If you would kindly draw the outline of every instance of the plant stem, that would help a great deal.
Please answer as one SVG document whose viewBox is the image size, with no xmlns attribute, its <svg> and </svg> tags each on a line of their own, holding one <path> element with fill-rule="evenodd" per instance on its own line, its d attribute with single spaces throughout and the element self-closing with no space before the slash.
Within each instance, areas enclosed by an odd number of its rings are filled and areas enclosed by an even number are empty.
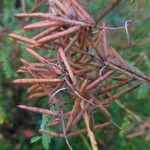
<svg viewBox="0 0 150 150">
<path fill-rule="evenodd" d="M 25 12 L 26 12 L 26 4 L 25 0 L 21 0 L 22 11 Z"/>
<path fill-rule="evenodd" d="M 90 121 L 87 110 L 84 115 L 83 115 L 86 126 L 89 139 L 91 143 L 92 149 L 94 150 L 98 150 L 98 146 L 96 141 L 95 136 L 93 132 L 90 128 L 90 122 L 88 121 Z M 81 101 L 81 109 L 83 109 L 85 102 L 83 101 Z"/>
<path fill-rule="evenodd" d="M 117 6 L 120 4 L 121 0 L 113 0 L 109 3 L 111 4 L 108 4 L 102 11 L 101 9 L 100 15 L 97 16 L 96 21 L 98 23 L 108 14 Z"/>
<path fill-rule="evenodd" d="M 141 116 L 139 116 L 132 111 L 126 107 L 120 102 L 117 100 L 114 102 L 123 109 L 134 118 L 138 121 L 140 122 L 144 122 L 143 121 L 140 117 Z"/>
</svg>

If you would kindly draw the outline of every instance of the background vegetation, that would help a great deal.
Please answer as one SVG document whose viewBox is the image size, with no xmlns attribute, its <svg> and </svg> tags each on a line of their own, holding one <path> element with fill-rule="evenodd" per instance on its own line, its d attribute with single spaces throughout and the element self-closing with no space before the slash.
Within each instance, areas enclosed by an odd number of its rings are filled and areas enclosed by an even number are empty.
<svg viewBox="0 0 150 150">
<path fill-rule="evenodd" d="M 42 117 L 29 112 L 23 111 L 17 108 L 17 105 L 21 103 L 34 103 L 27 100 L 27 95 L 24 91 L 24 87 L 11 85 L 11 81 L 19 76 L 15 71 L 21 63 L 18 58 L 22 57 L 27 58 L 29 57 L 23 50 L 24 45 L 20 45 L 8 37 L 8 33 L 12 32 L 19 33 L 24 22 L 16 19 L 14 16 L 17 12 L 28 11 L 33 7 L 35 1 L 25 0 L 26 4 L 24 7 L 22 0 L 0 0 L 0 73 L 0 144 L 0 149 L 4 150 L 13 149 L 18 149 L 25 150 L 29 149 L 33 150 L 52 149 L 67 149 L 64 139 L 59 139 L 43 137 L 37 132 L 42 122 L 47 122 Z M 137 23 L 133 27 L 129 29 L 131 42 L 131 45 L 128 43 L 125 30 L 119 30 L 111 31 L 110 42 L 112 46 L 119 50 L 122 55 L 128 61 L 131 66 L 147 75 L 150 75 L 150 33 L 149 29 L 150 25 L 149 17 L 150 0 L 122 0 L 117 6 L 99 21 L 99 16 L 106 6 L 110 4 L 112 0 L 96 0 L 88 1 L 86 5 L 87 9 L 99 23 L 106 22 L 110 26 L 116 27 L 123 26 L 127 20 L 130 20 Z M 112 117 L 123 130 L 119 131 L 113 127 L 106 132 L 101 131 L 97 133 L 98 143 L 106 149 L 113 150 L 148 150 L 150 146 L 149 142 L 145 140 L 144 135 L 137 137 L 130 141 L 126 139 L 126 135 L 130 132 L 129 129 L 132 125 L 138 126 L 144 122 L 149 120 L 150 110 L 149 96 L 150 97 L 149 87 L 145 84 L 138 89 L 122 98 L 121 103 L 114 103 L 109 107 Z M 89 142 L 85 135 L 69 140 L 74 149 L 90 149 Z M 38 106 L 42 106 L 44 102 L 39 102 L 35 104 Z M 41 6 L 41 11 L 45 11 L 45 6 Z M 103 120 L 100 116 L 97 120 Z M 37 137 L 31 140 L 30 139 L 35 136 Z"/>
</svg>

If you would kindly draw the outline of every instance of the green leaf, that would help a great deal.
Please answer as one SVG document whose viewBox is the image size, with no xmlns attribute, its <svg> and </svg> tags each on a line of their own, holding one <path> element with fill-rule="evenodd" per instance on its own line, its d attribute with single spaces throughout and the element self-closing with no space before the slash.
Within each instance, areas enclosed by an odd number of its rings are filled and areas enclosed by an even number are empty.
<svg viewBox="0 0 150 150">
<path fill-rule="evenodd" d="M 42 137 L 42 142 L 44 149 L 47 149 L 45 150 L 49 149 L 49 145 L 51 141 L 52 137 L 46 134 L 43 134 Z M 49 116 L 43 115 L 42 118 L 41 129 L 46 129 L 47 125 L 51 119 Z"/>
<path fill-rule="evenodd" d="M 42 122 L 40 127 L 41 129 L 45 129 L 46 126 L 49 121 L 49 117 L 45 115 L 42 115 Z"/>
<path fill-rule="evenodd" d="M 131 125 L 130 116 L 128 115 L 126 116 L 125 116 L 123 120 L 124 120 L 124 121 L 121 127 L 122 129 L 119 133 L 119 137 L 122 138 L 124 137 L 128 130 L 130 125 Z"/>
<path fill-rule="evenodd" d="M 146 84 L 143 84 L 138 90 L 137 95 L 138 100 L 139 99 L 143 99 L 144 96 L 148 95 L 148 88 Z"/>
<path fill-rule="evenodd" d="M 31 143 L 34 143 L 38 141 L 43 137 L 40 136 L 36 136 L 31 139 Z"/>
<path fill-rule="evenodd" d="M 42 136 L 42 142 L 44 149 L 49 150 L 49 145 L 51 141 L 52 137 L 48 136 L 50 135 L 44 134 Z"/>
</svg>

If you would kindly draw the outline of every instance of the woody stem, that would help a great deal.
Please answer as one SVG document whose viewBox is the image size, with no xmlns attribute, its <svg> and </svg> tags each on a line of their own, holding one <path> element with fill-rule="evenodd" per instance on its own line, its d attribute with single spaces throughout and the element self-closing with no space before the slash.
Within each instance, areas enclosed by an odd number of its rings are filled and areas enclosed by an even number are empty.
<svg viewBox="0 0 150 150">
<path fill-rule="evenodd" d="M 88 136 L 91 143 L 92 149 L 93 150 L 98 150 L 98 146 L 96 141 L 95 136 L 93 132 L 90 128 L 90 121 L 89 116 L 87 110 L 84 115 L 83 115 L 85 123 L 87 130 Z M 85 104 L 85 102 L 83 101 L 81 101 L 81 109 L 83 109 Z"/>
</svg>

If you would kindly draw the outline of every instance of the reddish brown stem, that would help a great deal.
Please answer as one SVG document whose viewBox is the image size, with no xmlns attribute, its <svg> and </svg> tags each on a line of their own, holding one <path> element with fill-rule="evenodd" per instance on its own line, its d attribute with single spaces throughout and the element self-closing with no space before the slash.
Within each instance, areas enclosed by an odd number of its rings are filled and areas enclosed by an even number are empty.
<svg viewBox="0 0 150 150">
<path fill-rule="evenodd" d="M 82 134 L 86 133 L 87 131 L 87 129 L 85 128 L 83 129 L 81 129 L 81 130 L 69 133 L 67 135 L 68 138 L 79 136 Z M 51 136 L 60 137 L 64 137 L 63 133 L 58 133 L 54 132 L 41 129 L 39 131 L 42 133 L 47 134 Z M 105 128 L 109 125 L 110 125 L 110 122 L 108 122 L 98 125 L 94 126 L 94 131 Z"/>
<path fill-rule="evenodd" d="M 128 93 L 137 88 L 142 84 L 139 83 L 137 84 L 136 84 L 125 90 L 124 90 L 121 92 L 112 96 L 109 98 L 105 99 L 102 103 L 102 105 L 106 105 L 113 101 L 114 100 L 119 98 Z"/>
<path fill-rule="evenodd" d="M 89 91 L 95 88 L 96 87 L 102 82 L 114 73 L 114 70 L 111 70 L 109 71 L 105 74 L 102 76 L 101 76 L 90 84 L 87 88 L 86 90 Z"/>
</svg>

